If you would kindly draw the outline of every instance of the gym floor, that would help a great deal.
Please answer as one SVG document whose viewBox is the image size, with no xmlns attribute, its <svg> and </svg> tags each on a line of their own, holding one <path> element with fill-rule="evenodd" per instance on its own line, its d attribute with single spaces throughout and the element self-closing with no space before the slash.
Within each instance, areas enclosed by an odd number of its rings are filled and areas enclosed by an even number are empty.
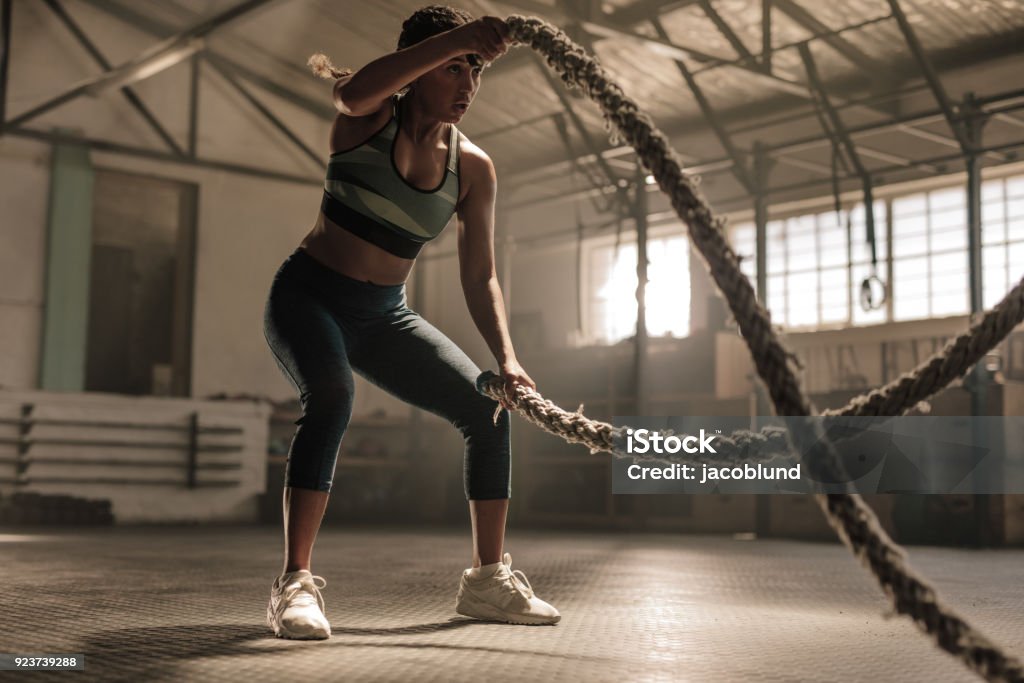
<svg viewBox="0 0 1024 683">
<path fill-rule="evenodd" d="M 280 567 L 280 531 L 267 527 L 196 527 L 0 530 L 0 653 L 84 653 L 86 672 L 49 671 L 18 676 L 19 680 L 195 681 L 437 681 L 576 680 L 599 681 L 975 681 L 962 664 L 936 648 L 905 618 L 887 618 L 888 604 L 872 579 L 840 544 L 692 536 L 512 531 L 506 543 L 516 569 L 523 569 L 537 593 L 562 611 L 558 626 L 516 626 L 471 621 L 452 611 L 460 573 L 469 560 L 469 534 L 452 531 L 367 528 L 321 530 L 312 569 L 328 581 L 324 594 L 334 636 L 325 642 L 276 640 L 263 621 L 270 585 Z M 966 550 L 922 547 L 909 549 L 911 564 L 936 583 L 941 597 L 1010 652 L 1024 652 L 1024 599 L 1020 590 L 1024 550 Z"/>
</svg>

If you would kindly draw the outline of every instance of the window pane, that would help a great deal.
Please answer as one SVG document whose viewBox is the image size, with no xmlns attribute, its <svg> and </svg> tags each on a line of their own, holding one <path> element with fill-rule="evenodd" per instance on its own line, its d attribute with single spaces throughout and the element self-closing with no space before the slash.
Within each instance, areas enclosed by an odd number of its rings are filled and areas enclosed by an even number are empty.
<svg viewBox="0 0 1024 683">
<path fill-rule="evenodd" d="M 785 272 L 785 246 L 783 223 L 780 221 L 769 221 L 766 225 L 767 262 L 766 267 L 769 274 Z"/>
<path fill-rule="evenodd" d="M 895 218 L 893 229 L 893 250 L 894 258 L 900 258 L 906 256 L 917 255 L 926 253 L 928 244 L 927 239 L 927 219 L 922 215 L 913 217 Z"/>
<path fill-rule="evenodd" d="M 984 225 L 994 220 L 1003 220 L 1006 216 L 1006 206 L 1001 198 L 990 200 L 982 200 L 981 205 L 981 224 Z"/>
<path fill-rule="evenodd" d="M 818 303 L 817 272 L 790 275 L 787 282 L 788 324 L 793 327 L 811 325 L 818 323 Z"/>
<path fill-rule="evenodd" d="M 1007 239 L 1010 241 L 1019 241 L 1024 240 L 1024 218 L 1008 219 L 1007 228 Z"/>
<path fill-rule="evenodd" d="M 945 226 L 941 225 L 936 216 L 936 223 L 933 223 L 933 231 L 931 239 L 931 250 L 934 252 L 941 252 L 955 250 L 966 252 L 967 242 L 967 232 L 961 220 L 959 220 L 951 226 Z"/>
<path fill-rule="evenodd" d="M 930 193 L 929 200 L 930 209 L 934 212 L 946 209 L 965 209 L 966 201 L 966 193 L 964 189 L 960 187 L 934 191 Z"/>
<path fill-rule="evenodd" d="M 1024 242 L 1009 244 L 1008 253 L 1009 281 L 1014 285 L 1024 277 Z"/>
<path fill-rule="evenodd" d="M 911 215 L 924 215 L 926 208 L 926 199 L 924 193 L 905 197 L 901 197 L 893 200 L 893 213 L 894 217 L 903 217 Z"/>
<path fill-rule="evenodd" d="M 982 198 L 983 202 L 991 202 L 998 204 L 1002 202 L 1004 197 L 1004 183 L 1002 179 L 988 180 L 982 183 Z"/>
<path fill-rule="evenodd" d="M 608 265 L 603 272 L 603 284 L 599 285 L 596 292 L 594 327 L 591 332 L 598 340 L 610 343 L 614 343 L 635 333 L 636 317 L 636 302 L 635 298 L 636 280 L 636 244 L 622 244 L 616 254 L 614 247 L 605 247 L 608 256 L 604 259 Z M 601 281 L 600 272 L 597 280 Z"/>
<path fill-rule="evenodd" d="M 688 241 L 681 237 L 672 237 L 651 242 L 648 246 L 649 265 L 648 272 L 649 281 L 646 292 L 647 330 L 651 336 L 670 336 L 683 337 L 689 333 L 690 283 L 688 264 Z"/>
<path fill-rule="evenodd" d="M 983 306 L 990 309 L 1005 295 L 1008 290 L 1006 256 L 1006 248 L 1000 245 L 991 247 L 985 247 L 982 254 L 983 274 Z"/>
<path fill-rule="evenodd" d="M 983 221 L 982 232 L 983 244 L 992 244 L 1002 242 L 1006 240 L 1006 228 L 1005 223 L 1001 220 Z"/>
<path fill-rule="evenodd" d="M 766 284 L 768 296 L 767 298 L 768 306 L 771 312 L 772 323 L 776 325 L 787 325 L 785 277 L 781 275 L 775 276 L 769 277 Z"/>
<path fill-rule="evenodd" d="M 1020 175 L 1005 179 L 1005 192 L 1007 197 L 1021 198 L 1024 197 L 1024 175 Z"/>
<path fill-rule="evenodd" d="M 800 232 L 789 235 L 787 240 L 788 272 L 813 270 L 817 268 L 817 256 L 814 232 Z"/>
<path fill-rule="evenodd" d="M 845 227 L 838 227 L 834 225 L 822 224 L 819 230 L 819 265 L 824 268 L 832 266 L 838 266 L 847 264 L 847 233 Z"/>
<path fill-rule="evenodd" d="M 1006 214 L 1008 218 L 1024 218 L 1024 198 L 1019 197 L 1017 198 L 1008 198 L 1006 205 Z"/>
<path fill-rule="evenodd" d="M 895 261 L 893 265 L 894 271 L 894 285 L 893 289 L 894 303 L 894 318 L 900 320 L 922 318 L 927 317 L 929 313 L 928 280 L 928 263 L 926 257 L 921 257 Z"/>
<path fill-rule="evenodd" d="M 849 309 L 847 279 L 847 271 L 845 267 L 821 271 L 820 275 L 821 287 L 821 314 L 822 322 L 847 322 L 849 318 Z"/>
</svg>

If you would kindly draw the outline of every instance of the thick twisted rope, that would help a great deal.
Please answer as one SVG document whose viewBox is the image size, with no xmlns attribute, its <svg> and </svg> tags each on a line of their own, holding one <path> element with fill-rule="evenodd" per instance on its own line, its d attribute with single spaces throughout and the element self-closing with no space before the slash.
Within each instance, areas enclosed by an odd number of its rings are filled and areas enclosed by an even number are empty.
<svg viewBox="0 0 1024 683">
<path fill-rule="evenodd" d="M 968 329 L 920 364 L 882 387 L 855 398 L 842 408 L 822 411 L 821 416 L 870 417 L 902 415 L 964 375 L 1024 320 L 1024 278 L 1006 296 Z M 528 421 L 570 442 L 584 444 L 593 453 L 603 451 L 639 460 L 730 465 L 751 461 L 768 461 L 773 457 L 789 453 L 791 449 L 783 429 L 767 427 L 759 431 L 741 430 L 716 437 L 716 454 L 688 455 L 682 452 L 658 457 L 628 454 L 614 446 L 626 428 L 587 418 L 582 414 L 582 406 L 575 412 L 565 411 L 536 392 L 520 387 L 512 398 L 505 395 L 502 380 L 492 373 L 485 373 L 478 382 L 479 389 L 493 398 L 510 401 Z"/>
<path fill-rule="evenodd" d="M 716 284 L 726 298 L 779 416 L 808 417 L 813 413 L 790 364 L 791 356 L 773 331 L 766 311 L 761 307 L 747 278 L 740 271 L 737 257 L 725 240 L 722 221 L 713 215 L 690 177 L 683 173 L 678 158 L 665 137 L 594 59 L 555 27 L 537 18 L 510 16 L 507 21 L 514 38 L 539 52 L 570 87 L 577 86 L 599 105 L 611 129 L 629 142 L 670 200 L 675 211 L 689 227 L 691 237 L 703 257 Z M 898 612 L 909 617 L 942 648 L 961 659 L 971 670 L 992 681 L 1024 681 L 1024 669 L 1019 661 L 1003 652 L 950 609 L 940 603 L 934 590 L 908 567 L 904 551 L 887 536 L 873 512 L 857 494 L 819 494 L 814 496 L 839 537 L 874 575 Z M 908 382 L 897 390 L 871 400 L 871 407 L 881 410 L 927 388 L 928 383 Z M 823 440 L 825 453 L 807 460 L 810 470 L 828 474 L 842 473 L 842 467 L 829 441 Z M 809 423 L 787 434 L 797 452 L 803 454 L 820 434 L 818 426 Z M 934 377 L 928 380 L 933 384 L 941 380 Z"/>
</svg>

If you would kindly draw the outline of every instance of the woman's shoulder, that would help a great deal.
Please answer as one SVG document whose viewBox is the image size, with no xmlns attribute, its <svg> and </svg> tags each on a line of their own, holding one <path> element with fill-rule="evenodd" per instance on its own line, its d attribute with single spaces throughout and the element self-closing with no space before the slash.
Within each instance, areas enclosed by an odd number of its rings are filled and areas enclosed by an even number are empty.
<svg viewBox="0 0 1024 683">
<path fill-rule="evenodd" d="M 471 141 L 463 132 L 459 130 L 459 160 L 460 174 L 470 180 L 485 177 L 494 177 L 494 165 L 490 157 L 482 148 Z"/>
</svg>

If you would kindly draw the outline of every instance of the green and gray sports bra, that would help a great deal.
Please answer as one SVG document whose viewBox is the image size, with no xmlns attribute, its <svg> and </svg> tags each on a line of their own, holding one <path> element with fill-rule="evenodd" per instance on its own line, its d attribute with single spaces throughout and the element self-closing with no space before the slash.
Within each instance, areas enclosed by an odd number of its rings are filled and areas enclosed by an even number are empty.
<svg viewBox="0 0 1024 683">
<path fill-rule="evenodd" d="M 446 169 L 440 184 L 431 190 L 423 190 L 414 186 L 401 176 L 394 162 L 395 143 L 399 129 L 399 116 L 397 108 L 384 127 L 359 146 L 331 154 L 327 167 L 325 189 L 321 209 L 325 216 L 337 225 L 399 257 L 414 259 L 423 245 L 440 234 L 454 214 L 459 194 L 459 135 L 455 125 L 451 126 Z"/>
</svg>

